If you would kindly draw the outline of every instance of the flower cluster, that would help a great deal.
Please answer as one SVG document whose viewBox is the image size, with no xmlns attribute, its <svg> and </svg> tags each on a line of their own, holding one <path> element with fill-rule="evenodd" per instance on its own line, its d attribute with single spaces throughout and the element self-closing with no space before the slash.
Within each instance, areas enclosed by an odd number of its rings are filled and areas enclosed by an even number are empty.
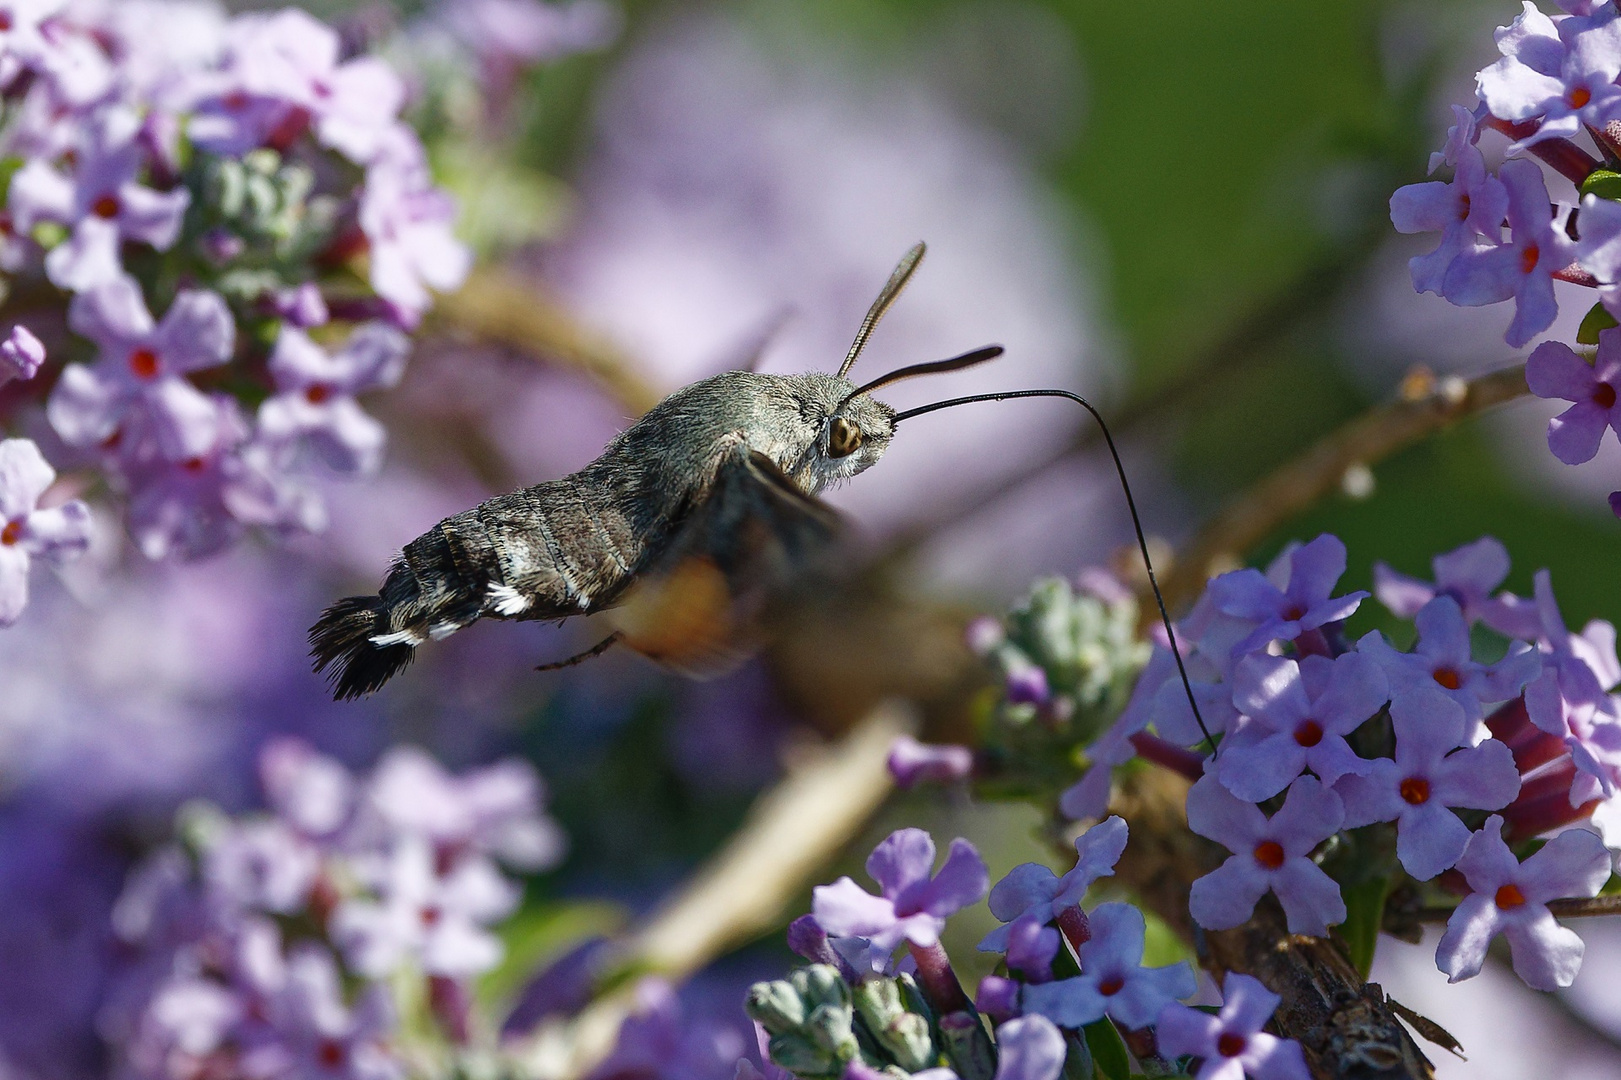
<svg viewBox="0 0 1621 1080">
<path fill-rule="evenodd" d="M 63 304 L 70 333 L 52 353 L 72 362 L 36 381 L 57 446 L 46 447 L 59 466 L 99 471 L 127 500 L 129 530 L 149 557 L 209 555 L 254 525 L 281 532 L 319 529 L 325 517 L 305 466 L 316 457 L 341 473 L 366 473 L 379 463 L 382 429 L 359 409 L 354 396 L 398 381 L 412 329 L 430 303 L 430 289 L 454 289 L 468 272 L 469 252 L 450 232 L 455 207 L 430 179 L 425 149 L 399 115 L 407 93 L 400 77 L 378 57 L 347 55 L 337 31 L 298 9 L 228 17 L 212 8 L 153 0 L 112 5 L 83 0 L 47 0 L 8 8 L 0 35 L 0 138 L 8 168 L 0 230 L 0 269 L 37 309 Z M 0 351 L 0 382 L 35 375 L 44 357 L 40 342 L 18 329 Z"/>
<path fill-rule="evenodd" d="M 1456 105 L 1444 148 L 1431 156 L 1430 171 L 1450 167 L 1453 179 L 1408 185 L 1396 191 L 1390 201 L 1391 219 L 1399 232 L 1441 234 L 1436 249 L 1409 262 L 1414 287 L 1467 307 L 1515 300 L 1517 310 L 1505 337 L 1510 346 L 1522 347 L 1551 325 L 1557 313 L 1555 280 L 1594 288 L 1597 298 L 1578 335 L 1580 343 L 1600 346 L 1597 362 L 1553 341 L 1534 351 L 1526 374 L 1535 395 L 1574 402 L 1549 428 L 1549 446 L 1560 460 L 1573 465 L 1593 458 L 1605 427 L 1615 423 L 1616 369 L 1621 360 L 1621 344 L 1605 333 L 1621 315 L 1621 200 L 1621 10 L 1612 2 L 1560 1 L 1563 12 L 1550 16 L 1527 2 L 1518 18 L 1495 33 L 1500 59 L 1476 74 L 1477 104 L 1472 110 Z M 1493 175 L 1477 143 L 1485 128 L 1505 134 L 1509 159 Z M 1552 201 L 1542 168 L 1523 154 L 1538 158 L 1574 185 L 1574 202 Z M 1612 508 L 1621 516 L 1621 495 L 1611 496 Z"/>
<path fill-rule="evenodd" d="M 1536 574 L 1534 599 L 1499 592 L 1510 565 L 1503 545 L 1488 537 L 1435 559 L 1433 583 L 1376 567 L 1376 591 L 1393 615 L 1414 620 L 1416 643 L 1402 652 L 1376 630 L 1352 641 L 1343 626 L 1367 594 L 1334 595 L 1347 561 L 1343 543 L 1328 534 L 1288 550 L 1266 571 L 1240 570 L 1216 577 L 1177 631 L 1204 725 L 1220 744 L 1212 758 L 1199 753 L 1212 745 L 1194 722 L 1168 649 L 1162 641 L 1115 725 L 1095 742 L 1090 770 L 1064 794 L 1062 805 L 1073 817 L 1103 817 L 1112 768 L 1135 755 L 1181 771 L 1195 782 L 1186 801 L 1189 827 L 1232 853 L 1223 864 L 1192 885 L 1190 914 L 1207 929 L 1227 929 L 1249 920 L 1260 897 L 1273 892 L 1293 933 L 1320 935 L 1348 918 L 1341 881 L 1383 878 L 1391 889 L 1465 892 L 1436 959 L 1454 979 L 1474 975 L 1495 932 L 1510 932 L 1517 972 L 1542 990 L 1570 984 L 1581 954 L 1580 941 L 1549 916 L 1546 899 L 1594 896 L 1609 876 L 1610 858 L 1597 834 L 1579 829 L 1563 832 L 1521 865 L 1509 848 L 1584 821 L 1609 806 L 1621 777 L 1621 675 L 1611 624 L 1595 621 L 1576 634 L 1565 627 L 1546 570 Z M 1356 843 L 1344 843 L 1347 831 L 1367 829 Z M 1389 864 L 1374 853 L 1393 848 Z"/>
<path fill-rule="evenodd" d="M 132 958 L 103 1026 L 129 1076 L 186 1077 L 204 1074 L 396 1077 L 406 1074 L 392 1046 L 401 1023 L 401 1004 L 424 1000 L 448 1043 L 465 1043 L 469 1036 L 470 978 L 497 965 L 503 948 L 489 928 L 515 909 L 520 892 L 495 863 L 533 871 L 555 863 L 562 846 L 557 828 L 539 812 L 543 792 L 531 767 L 515 760 L 453 778 L 422 752 L 407 747 L 390 751 L 364 781 L 297 740 L 283 739 L 264 747 L 259 769 L 272 814 L 233 820 L 210 808 L 190 807 L 183 815 L 183 843 L 157 852 L 133 875 L 114 912 L 114 931 Z"/>
<path fill-rule="evenodd" d="M 1094 1054 L 1112 1046 L 1124 1061 L 1128 1050 L 1117 1032 L 1132 1033 L 1131 1052 L 1165 1075 L 1172 1070 L 1163 1057 L 1197 1056 L 1207 1062 L 1199 1075 L 1215 1075 L 1236 1060 L 1241 1073 L 1292 1080 L 1308 1076 L 1300 1046 L 1259 1033 L 1279 1001 L 1244 975 L 1228 979 L 1229 1005 L 1217 1018 L 1180 1004 L 1197 989 L 1188 964 L 1144 967 L 1145 918 L 1136 907 L 1117 902 L 1080 906 L 1095 881 L 1110 875 L 1128 840 L 1125 822 L 1111 817 L 1076 840 L 1077 864 L 1061 876 L 1039 863 L 1019 865 L 989 891 L 991 912 L 1004 924 L 981 941 L 981 950 L 1002 954 L 1001 973 L 982 980 L 976 1006 L 969 1003 L 938 939 L 946 918 L 986 894 L 985 866 L 967 841 L 955 840 L 945 866 L 931 875 L 935 851 L 929 834 L 911 828 L 894 833 L 874 850 L 867 868 L 882 889 L 876 898 L 847 878 L 814 891 L 813 913 L 790 926 L 788 943 L 812 964 L 779 981 L 754 986 L 747 1007 L 762 1031 L 768 1062 L 796 1077 L 871 1080 L 878 1075 L 928 1076 L 931 1080 L 1054 1080 L 1058 1075 L 1091 1076 Z M 904 941 L 910 954 L 899 966 L 892 963 L 893 950 Z"/>
</svg>

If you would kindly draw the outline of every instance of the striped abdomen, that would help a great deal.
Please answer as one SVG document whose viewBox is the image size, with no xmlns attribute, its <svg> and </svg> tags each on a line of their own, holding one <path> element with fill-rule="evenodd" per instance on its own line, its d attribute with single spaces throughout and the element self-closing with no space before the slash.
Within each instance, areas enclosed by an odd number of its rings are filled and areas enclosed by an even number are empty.
<svg viewBox="0 0 1621 1080">
<path fill-rule="evenodd" d="M 309 633 L 317 672 L 331 666 L 335 697 L 352 698 L 373 691 L 410 663 L 417 645 L 444 637 L 482 616 L 546 620 L 597 611 L 613 605 L 630 583 L 646 547 L 612 495 L 571 477 L 499 496 L 443 521 L 407 545 L 391 568 L 378 595 L 343 599 L 326 610 Z"/>
</svg>

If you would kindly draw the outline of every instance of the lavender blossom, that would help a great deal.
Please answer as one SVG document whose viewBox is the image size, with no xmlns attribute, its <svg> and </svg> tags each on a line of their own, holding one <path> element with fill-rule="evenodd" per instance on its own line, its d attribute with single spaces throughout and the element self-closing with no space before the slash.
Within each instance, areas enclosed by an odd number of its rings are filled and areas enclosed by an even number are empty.
<svg viewBox="0 0 1621 1080">
<path fill-rule="evenodd" d="M 896 737 L 887 759 L 887 766 L 898 787 L 908 789 L 922 782 L 949 783 L 963 780 L 971 776 L 973 765 L 972 751 L 966 746 L 925 744 L 908 735 Z"/>
<path fill-rule="evenodd" d="M 278 392 L 261 405 L 258 417 L 260 431 L 269 442 L 310 441 L 329 465 L 341 473 L 371 473 L 380 465 L 386 435 L 381 424 L 365 413 L 354 399 L 353 395 L 398 384 L 411 343 L 399 330 L 381 323 L 369 323 L 356 330 L 338 351 L 329 354 L 298 329 L 284 326 L 268 364 Z"/>
<path fill-rule="evenodd" d="M 1088 829 L 1075 840 L 1077 863 L 1061 877 L 1040 863 L 1026 863 L 1016 866 L 990 891 L 989 904 L 992 914 L 1004 923 L 1010 924 L 1021 917 L 1033 916 L 1042 926 L 1057 918 L 1062 912 L 1079 904 L 1093 884 L 1102 877 L 1111 876 L 1128 840 L 1128 827 L 1120 817 L 1111 817 Z M 989 932 L 977 947 L 982 951 L 1006 952 L 1011 927 L 1004 925 Z"/>
<path fill-rule="evenodd" d="M 1288 554 L 1289 576 L 1286 585 L 1280 588 L 1259 571 L 1248 568 L 1226 573 L 1212 580 L 1207 590 L 1219 612 L 1257 624 L 1232 650 L 1234 656 L 1260 648 L 1274 640 L 1292 640 L 1305 632 L 1348 617 L 1368 594 L 1358 591 L 1337 598 L 1330 595 L 1346 568 L 1346 550 L 1342 540 L 1325 533 Z"/>
<path fill-rule="evenodd" d="M 353 1009 L 345 1004 L 339 974 L 331 954 L 317 945 L 297 946 L 287 960 L 284 986 L 267 1002 L 265 1030 L 242 1055 L 242 1068 L 247 1076 L 288 1076 L 320 1080 L 398 1080 L 406 1075 L 403 1064 L 384 1046 L 384 1039 L 394 1031 L 395 1019 L 386 987 L 377 984 L 366 989 Z"/>
<path fill-rule="evenodd" d="M 85 503 L 75 500 L 50 508 L 39 508 L 38 501 L 55 480 L 55 474 L 33 441 L 25 439 L 0 440 L 0 627 L 15 623 L 27 604 L 29 568 L 35 557 L 57 564 L 77 556 L 88 547 L 90 535 L 90 515 Z"/>
<path fill-rule="evenodd" d="M 1508 936 L 1514 970 L 1529 986 L 1550 992 L 1570 985 L 1575 979 L 1585 947 L 1580 937 L 1557 922 L 1546 903 L 1555 898 L 1595 896 L 1609 876 L 1611 859 L 1600 838 L 1579 828 L 1562 832 L 1521 863 L 1501 838 L 1503 818 L 1493 814 L 1480 831 L 1472 835 L 1458 864 L 1472 891 L 1453 912 L 1437 951 L 1437 966 L 1455 982 L 1475 976 L 1482 967 L 1490 941 L 1500 932 Z"/>
<path fill-rule="evenodd" d="M 881 896 L 873 897 L 847 876 L 830 885 L 813 889 L 813 913 L 819 925 L 831 936 L 868 938 L 880 950 L 889 951 L 904 940 L 923 947 L 935 945 L 948 916 L 984 897 L 988 886 L 987 869 L 972 844 L 960 838 L 953 841 L 945 865 L 931 878 L 936 848 L 929 834 L 919 829 L 898 830 L 877 846 L 866 863 L 867 872 L 881 886 Z"/>
<path fill-rule="evenodd" d="M 1007 926 L 1007 942 L 1005 957 L 1008 968 L 1021 974 L 1031 983 L 1044 983 L 1052 978 L 1051 966 L 1061 946 L 1058 931 L 1041 923 L 1039 915 L 1025 913 Z"/>
<path fill-rule="evenodd" d="M 1542 628 L 1539 648 L 1546 661 L 1545 671 L 1526 687 L 1525 700 L 1528 718 L 1539 728 L 1566 741 L 1577 769 L 1583 774 L 1572 787 L 1570 798 L 1575 807 L 1599 795 L 1612 796 L 1621 777 L 1621 706 L 1608 693 L 1621 682 L 1621 661 L 1617 660 L 1615 627 L 1601 620 L 1593 620 L 1578 634 L 1569 633 L 1552 591 L 1550 574 L 1544 569 L 1534 576 L 1534 594 Z"/>
<path fill-rule="evenodd" d="M 1397 821 L 1397 855 L 1404 868 L 1417 880 L 1428 880 L 1456 863 L 1469 839 L 1470 831 L 1449 807 L 1496 810 L 1508 805 L 1520 789 L 1520 778 L 1509 746 L 1491 738 L 1472 748 L 1463 748 L 1469 726 L 1461 706 L 1440 691 L 1422 688 L 1400 696 L 1389 708 L 1396 735 L 1395 758 L 1373 761 L 1367 774 L 1346 776 L 1334 785 L 1346 808 L 1345 828 L 1353 828 L 1379 821 Z"/>
<path fill-rule="evenodd" d="M 1145 918 L 1137 908 L 1127 903 L 1104 903 L 1089 914 L 1091 937 L 1078 948 L 1082 972 L 1081 976 L 1026 987 L 1021 998 L 1025 1012 L 1044 1015 L 1061 1027 L 1078 1028 L 1107 1016 L 1127 1028 L 1136 1029 L 1150 1026 L 1169 1003 L 1192 995 L 1197 989 L 1193 971 L 1185 962 L 1150 969 L 1142 966 L 1145 931 Z"/>
<path fill-rule="evenodd" d="M 998 1061 L 993 1080 L 1057 1080 L 1065 1061 L 1067 1046 L 1061 1031 L 1044 1017 L 1039 1015 L 1016 1018 L 1001 1024 L 996 1028 Z"/>
<path fill-rule="evenodd" d="M 1447 269 L 1459 253 L 1487 244 L 1493 246 L 1501 242 L 1501 227 L 1507 210 L 1508 194 L 1501 181 L 1487 172 L 1483 156 L 1473 144 L 1474 118 L 1459 106 L 1453 106 L 1458 125 L 1448 145 L 1452 152 L 1448 161 L 1456 167 L 1455 178 L 1449 183 L 1432 181 L 1399 188 L 1390 199 L 1390 215 L 1396 230 L 1403 233 L 1442 232 L 1440 243 L 1432 252 L 1408 260 L 1415 290 L 1440 294 Z"/>
<path fill-rule="evenodd" d="M 1533 606 L 1524 599 L 1505 593 L 1492 596 L 1509 573 L 1510 561 L 1506 548 L 1496 538 L 1484 537 L 1432 559 L 1433 584 L 1399 573 L 1381 561 L 1374 564 L 1374 591 L 1381 603 L 1395 615 L 1410 620 L 1436 595 L 1448 595 L 1460 606 L 1467 621 L 1479 621 L 1510 637 L 1532 641 L 1541 627 Z"/>
<path fill-rule="evenodd" d="M 17 324 L 0 344 L 0 387 L 11 381 L 23 381 L 33 378 L 46 358 L 45 348 L 38 338 L 24 326 Z"/>
<path fill-rule="evenodd" d="M 1621 25 L 1610 11 L 1606 17 L 1582 19 L 1560 26 L 1528 2 L 1512 26 L 1498 29 L 1497 42 L 1503 58 L 1477 75 L 1477 91 L 1494 115 L 1510 121 L 1541 120 L 1536 130 L 1510 148 L 1515 153 L 1548 138 L 1576 136 L 1586 125 L 1600 129 L 1621 113 L 1621 89 L 1614 84 L 1621 71 Z"/>
<path fill-rule="evenodd" d="M 1591 365 L 1564 344 L 1550 341 L 1540 344 L 1526 364 L 1526 379 L 1534 395 L 1573 402 L 1572 406 L 1548 422 L 1548 449 L 1561 461 L 1574 466 L 1594 458 L 1606 428 L 1621 433 L 1621 405 L 1617 404 L 1617 387 L 1621 385 L 1621 327 L 1600 331 L 1597 361 Z"/>
<path fill-rule="evenodd" d="M 401 163 L 386 159 L 369 168 L 360 201 L 359 222 L 369 244 L 371 285 L 378 295 L 399 309 L 402 324 L 411 329 L 431 302 L 430 288 L 444 293 L 460 287 L 471 267 L 471 252 L 453 236 L 451 225 L 457 211 L 451 197 L 431 185 L 424 165 L 412 159 Z"/>
<path fill-rule="evenodd" d="M 1345 738 L 1377 712 L 1390 697 L 1384 673 L 1371 658 L 1352 652 L 1334 659 L 1312 654 L 1296 660 L 1266 655 L 1251 655 L 1240 663 L 1235 674 L 1234 701 L 1246 717 L 1225 739 L 1216 760 L 1217 775 L 1228 789 L 1246 801 L 1258 802 L 1282 791 L 1308 767 L 1327 785 L 1349 774 L 1365 775 L 1372 764 L 1356 755 Z"/>
<path fill-rule="evenodd" d="M 1337 883 L 1308 858 L 1315 847 L 1341 828 L 1345 810 L 1339 797 L 1314 777 L 1304 775 L 1291 785 L 1282 808 L 1268 820 L 1259 807 L 1236 798 L 1209 773 L 1189 791 L 1187 806 L 1189 828 L 1235 852 L 1222 866 L 1192 883 L 1189 908 L 1195 920 L 1208 930 L 1228 929 L 1247 921 L 1260 897 L 1272 890 L 1284 908 L 1289 932 L 1320 936 L 1347 916 Z"/>
<path fill-rule="evenodd" d="M 1216 1017 L 1179 1003 L 1168 1004 L 1159 1017 L 1156 1032 L 1160 1053 L 1172 1057 L 1191 1055 L 1204 1060 L 1196 1075 L 1199 1080 L 1240 1080 L 1247 1074 L 1259 1080 L 1308 1080 L 1310 1074 L 1299 1042 L 1277 1038 L 1261 1030 L 1283 1000 L 1253 977 L 1231 972 L 1223 982 L 1224 1004 Z"/>
<path fill-rule="evenodd" d="M 658 1077 L 667 1080 L 733 1080 L 737 1062 L 743 1051 L 742 1040 L 732 1029 L 722 1029 L 686 1017 L 671 986 L 659 978 L 645 978 L 636 987 L 637 1008 L 622 1024 L 613 1051 L 589 1074 L 587 1080 L 609 1080 L 630 1076 Z"/>
</svg>

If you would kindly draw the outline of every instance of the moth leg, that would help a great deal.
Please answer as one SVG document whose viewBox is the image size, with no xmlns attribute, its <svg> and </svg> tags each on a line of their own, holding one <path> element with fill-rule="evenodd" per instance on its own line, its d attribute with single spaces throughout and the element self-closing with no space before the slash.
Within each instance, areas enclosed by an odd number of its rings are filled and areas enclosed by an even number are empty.
<svg viewBox="0 0 1621 1080">
<path fill-rule="evenodd" d="M 571 667 L 602 654 L 622 640 L 623 632 L 615 631 L 606 638 L 590 648 L 560 661 L 552 662 L 537 666 L 534 670 L 538 672 L 555 670 Z"/>
</svg>

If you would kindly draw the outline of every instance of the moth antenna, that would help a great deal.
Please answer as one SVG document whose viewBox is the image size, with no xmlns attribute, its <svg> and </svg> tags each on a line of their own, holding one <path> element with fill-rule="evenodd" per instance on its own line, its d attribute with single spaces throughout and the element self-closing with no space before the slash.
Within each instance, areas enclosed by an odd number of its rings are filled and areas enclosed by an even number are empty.
<svg viewBox="0 0 1621 1080">
<path fill-rule="evenodd" d="M 838 377 L 843 378 L 854 364 L 876 325 L 899 295 L 916 270 L 926 251 L 926 245 L 920 241 L 902 257 L 865 316 L 846 357 L 837 372 Z"/>
<path fill-rule="evenodd" d="M 991 345 L 948 359 L 911 365 L 892 371 L 857 388 L 843 398 L 835 409 L 835 414 L 855 397 L 893 383 L 917 376 L 960 370 L 1001 356 L 1005 350 L 1001 345 Z"/>
<path fill-rule="evenodd" d="M 1195 720 L 1212 755 L 1217 752 L 1214 740 L 1204 722 L 1188 677 L 1174 628 L 1154 572 L 1144 532 L 1122 461 L 1107 425 L 1096 408 L 1080 395 L 1068 391 L 1053 389 L 1032 389 L 979 394 L 945 400 L 900 412 L 893 419 L 894 425 L 913 417 L 965 404 L 1023 398 L 1051 397 L 1068 399 L 1084 407 L 1099 424 L 1115 466 L 1126 500 L 1141 555 L 1187 698 Z"/>
</svg>

